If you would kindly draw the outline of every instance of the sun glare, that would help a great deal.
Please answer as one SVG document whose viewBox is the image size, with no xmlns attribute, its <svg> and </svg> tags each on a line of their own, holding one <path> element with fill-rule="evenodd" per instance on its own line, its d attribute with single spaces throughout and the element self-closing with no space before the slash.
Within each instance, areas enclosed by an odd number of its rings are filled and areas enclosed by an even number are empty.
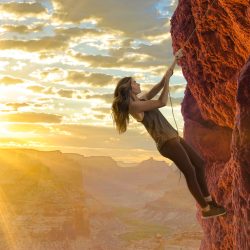
<svg viewBox="0 0 250 250">
<path fill-rule="evenodd" d="M 1 138 L 33 138 L 35 135 L 34 131 L 28 131 L 22 132 L 24 131 L 18 131 L 18 125 L 16 130 L 13 130 L 9 128 L 9 124 L 7 123 L 0 123 L 0 130 Z"/>
</svg>

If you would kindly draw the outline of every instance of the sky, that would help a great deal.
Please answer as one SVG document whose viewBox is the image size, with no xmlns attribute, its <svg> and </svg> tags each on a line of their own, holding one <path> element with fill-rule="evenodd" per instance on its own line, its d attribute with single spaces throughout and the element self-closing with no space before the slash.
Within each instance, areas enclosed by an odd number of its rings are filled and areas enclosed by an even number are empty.
<svg viewBox="0 0 250 250">
<path fill-rule="evenodd" d="M 111 114 L 111 107 L 114 89 L 118 80 L 125 76 L 133 76 L 141 86 L 142 93 L 148 91 L 152 86 L 160 81 L 165 71 L 174 59 L 170 32 L 170 19 L 178 3 L 178 0 L 135 0 L 131 1 L 117 0 L 60 0 L 14 1 L 0 0 L 0 138 L 0 147 L 34 148 L 40 150 L 60 150 L 64 152 L 73 152 L 88 156 L 98 155 L 109 156 L 118 161 L 131 162 L 139 162 L 150 157 L 164 160 L 157 150 L 154 141 L 147 132 L 143 124 L 139 123 L 131 116 L 127 133 L 119 134 L 114 126 Z M 183 120 L 181 113 L 181 105 L 186 85 L 186 81 L 182 74 L 181 68 L 177 67 L 170 81 L 170 92 L 172 99 L 173 109 L 179 132 L 182 136 Z M 169 100 L 168 105 L 159 109 L 175 129 L 176 129 Z"/>
</svg>

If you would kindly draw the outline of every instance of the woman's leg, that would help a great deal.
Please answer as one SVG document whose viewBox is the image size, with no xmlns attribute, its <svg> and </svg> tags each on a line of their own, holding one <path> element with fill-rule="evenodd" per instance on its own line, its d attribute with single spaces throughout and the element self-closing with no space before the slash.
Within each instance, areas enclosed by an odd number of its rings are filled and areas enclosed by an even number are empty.
<svg viewBox="0 0 250 250">
<path fill-rule="evenodd" d="M 205 162 L 201 157 L 192 147 L 192 146 L 187 143 L 184 139 L 180 137 L 180 142 L 185 149 L 191 161 L 195 168 L 197 179 L 198 182 L 200 186 L 202 192 L 205 197 L 209 196 L 210 194 L 208 189 L 206 180 L 205 175 Z"/>
<path fill-rule="evenodd" d="M 197 180 L 196 172 L 189 158 L 189 157 L 184 148 L 180 142 L 178 138 L 173 138 L 175 139 L 168 140 L 162 147 L 159 151 L 161 155 L 168 158 L 172 160 L 181 171 L 184 175 L 187 183 L 187 185 L 191 193 L 196 200 L 202 208 L 207 207 L 208 204 L 204 198 Z"/>
</svg>

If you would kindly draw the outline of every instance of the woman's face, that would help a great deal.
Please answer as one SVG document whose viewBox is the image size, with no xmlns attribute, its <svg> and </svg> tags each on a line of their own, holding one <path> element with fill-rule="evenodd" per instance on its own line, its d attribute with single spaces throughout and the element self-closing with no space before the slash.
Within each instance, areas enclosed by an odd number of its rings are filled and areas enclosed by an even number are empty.
<svg viewBox="0 0 250 250">
<path fill-rule="evenodd" d="M 132 92 L 136 94 L 137 94 L 141 93 L 140 84 L 136 82 L 137 81 L 133 78 L 132 77 L 131 84 Z"/>
</svg>

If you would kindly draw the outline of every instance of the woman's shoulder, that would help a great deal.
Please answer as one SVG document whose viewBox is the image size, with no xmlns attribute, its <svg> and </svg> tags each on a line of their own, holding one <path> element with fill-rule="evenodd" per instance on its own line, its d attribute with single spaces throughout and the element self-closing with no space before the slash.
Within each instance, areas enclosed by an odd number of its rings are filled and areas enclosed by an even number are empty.
<svg viewBox="0 0 250 250">
<path fill-rule="evenodd" d="M 136 112 L 137 113 L 133 112 L 129 111 L 131 112 L 129 112 L 130 114 L 137 122 L 141 122 L 143 120 L 145 113 L 146 112 L 148 111 L 138 112 L 140 113 Z M 140 101 L 144 101 L 148 99 L 145 98 L 139 98 Z"/>
</svg>

